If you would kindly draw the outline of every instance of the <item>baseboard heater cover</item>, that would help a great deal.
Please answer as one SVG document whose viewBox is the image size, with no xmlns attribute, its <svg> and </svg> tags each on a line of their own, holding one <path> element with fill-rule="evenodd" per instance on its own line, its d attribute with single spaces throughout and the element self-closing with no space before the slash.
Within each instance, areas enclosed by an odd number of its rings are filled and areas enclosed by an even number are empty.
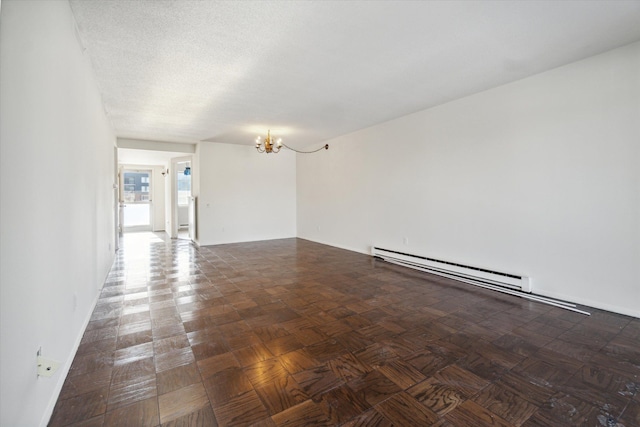
<svg viewBox="0 0 640 427">
<path fill-rule="evenodd" d="M 532 281 L 530 277 L 508 273 L 441 260 L 372 246 L 372 256 L 387 262 L 434 274 L 477 286 L 539 302 L 587 315 L 591 313 L 577 309 L 575 304 L 549 298 L 537 295 L 532 292 Z"/>
</svg>

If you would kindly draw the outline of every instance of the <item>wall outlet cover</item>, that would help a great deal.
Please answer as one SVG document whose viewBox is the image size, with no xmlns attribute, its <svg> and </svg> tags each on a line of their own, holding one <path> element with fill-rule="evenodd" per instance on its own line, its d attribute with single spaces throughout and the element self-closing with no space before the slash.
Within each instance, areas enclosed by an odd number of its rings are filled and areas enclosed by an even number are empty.
<svg viewBox="0 0 640 427">
<path fill-rule="evenodd" d="M 38 376 L 45 377 L 50 377 L 56 372 L 60 365 L 60 362 L 45 358 L 41 356 L 37 356 L 37 372 Z"/>
</svg>

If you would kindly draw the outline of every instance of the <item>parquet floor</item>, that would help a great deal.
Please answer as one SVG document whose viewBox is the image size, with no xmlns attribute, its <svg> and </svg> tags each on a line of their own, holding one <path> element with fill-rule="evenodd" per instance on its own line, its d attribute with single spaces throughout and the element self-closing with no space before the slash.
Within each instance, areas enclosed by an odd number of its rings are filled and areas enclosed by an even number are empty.
<svg viewBox="0 0 640 427">
<path fill-rule="evenodd" d="M 500 294 L 375 261 L 371 257 L 297 239 L 195 248 L 185 241 L 166 241 L 149 234 L 127 235 L 92 316 L 52 416 L 50 426 L 249 426 L 367 425 L 376 426 L 640 426 L 640 320 L 593 309 L 590 317 Z"/>
</svg>

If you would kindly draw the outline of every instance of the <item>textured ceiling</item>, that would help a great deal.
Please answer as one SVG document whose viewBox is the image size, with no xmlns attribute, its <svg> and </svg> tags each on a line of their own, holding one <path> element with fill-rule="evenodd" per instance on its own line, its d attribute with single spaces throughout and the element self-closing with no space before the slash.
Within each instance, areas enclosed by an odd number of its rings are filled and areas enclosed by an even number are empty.
<svg viewBox="0 0 640 427">
<path fill-rule="evenodd" d="M 640 39 L 640 1 L 476 1 L 374 2 L 164 1 L 70 1 L 78 25 L 80 36 L 94 67 L 106 108 L 118 136 L 169 141 L 192 142 L 203 140 L 248 144 L 269 128 L 291 145 L 302 147 L 551 69 Z"/>
</svg>

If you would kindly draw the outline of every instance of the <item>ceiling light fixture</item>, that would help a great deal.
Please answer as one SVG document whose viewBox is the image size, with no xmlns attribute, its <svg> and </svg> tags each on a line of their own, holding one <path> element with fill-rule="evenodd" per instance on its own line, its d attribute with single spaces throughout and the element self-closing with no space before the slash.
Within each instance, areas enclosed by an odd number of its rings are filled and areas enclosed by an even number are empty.
<svg viewBox="0 0 640 427">
<path fill-rule="evenodd" d="M 314 153 L 319 151 L 323 149 L 328 149 L 330 145 L 326 144 L 317 150 L 309 151 L 301 151 L 290 147 L 283 143 L 281 137 L 276 140 L 270 136 L 270 131 L 269 129 L 266 137 L 263 142 L 260 136 L 257 137 L 255 141 L 256 145 L 255 146 L 258 152 L 263 153 L 277 153 L 284 147 L 295 152 L 305 154 Z"/>
</svg>

